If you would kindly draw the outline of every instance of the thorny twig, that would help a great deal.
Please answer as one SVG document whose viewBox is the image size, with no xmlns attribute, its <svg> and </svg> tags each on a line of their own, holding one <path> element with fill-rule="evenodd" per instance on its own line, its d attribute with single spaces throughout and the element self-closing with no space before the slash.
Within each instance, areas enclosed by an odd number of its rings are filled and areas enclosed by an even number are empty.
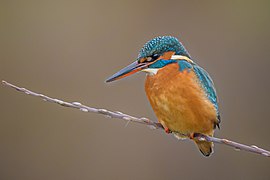
<svg viewBox="0 0 270 180">
<path fill-rule="evenodd" d="M 19 87 L 5 81 L 2 81 L 3 85 L 16 89 L 18 91 L 23 92 L 26 94 L 33 96 L 39 97 L 46 101 L 58 104 L 62 106 L 67 107 L 78 109 L 84 112 L 98 113 L 111 118 L 121 119 L 128 122 L 134 122 L 146 125 L 152 129 L 163 129 L 162 125 L 160 123 L 152 121 L 146 118 L 139 118 L 126 114 L 116 111 L 111 111 L 104 109 L 99 109 L 87 106 L 82 104 L 78 102 L 66 102 L 62 100 L 57 99 L 38 93 L 29 90 L 24 88 Z M 250 152 L 255 153 L 268 157 L 270 157 L 270 152 L 254 145 L 249 146 L 239 143 L 225 139 L 218 138 L 205 135 L 201 134 L 195 134 L 197 135 L 193 138 L 196 138 L 201 141 L 206 141 L 225 145 L 230 146 L 238 150 L 242 150 Z"/>
</svg>

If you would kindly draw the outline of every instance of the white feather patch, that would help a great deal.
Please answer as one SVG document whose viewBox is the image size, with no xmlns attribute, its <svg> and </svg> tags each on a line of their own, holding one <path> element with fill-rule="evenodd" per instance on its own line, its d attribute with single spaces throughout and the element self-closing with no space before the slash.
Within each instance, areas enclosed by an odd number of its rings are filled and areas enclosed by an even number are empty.
<svg viewBox="0 0 270 180">
<path fill-rule="evenodd" d="M 160 68 L 149 68 L 141 70 L 142 71 L 148 73 L 150 75 L 156 75 L 159 69 Z"/>
<path fill-rule="evenodd" d="M 186 60 L 187 62 L 194 63 L 191 59 L 185 56 L 179 55 L 172 55 L 171 59 L 178 60 Z"/>
</svg>

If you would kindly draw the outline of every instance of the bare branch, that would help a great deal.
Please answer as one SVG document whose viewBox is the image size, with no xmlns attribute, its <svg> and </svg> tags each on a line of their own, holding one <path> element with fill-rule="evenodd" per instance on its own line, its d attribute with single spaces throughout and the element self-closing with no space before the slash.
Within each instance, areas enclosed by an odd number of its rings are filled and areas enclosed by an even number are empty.
<svg viewBox="0 0 270 180">
<path fill-rule="evenodd" d="M 117 111 L 111 111 L 104 109 L 100 109 L 87 106 L 82 104 L 78 102 L 65 102 L 65 101 L 54 98 L 49 97 L 45 95 L 31 91 L 27 89 L 19 87 L 5 81 L 2 81 L 3 85 L 16 89 L 16 90 L 32 96 L 38 97 L 44 100 L 45 101 L 55 103 L 65 107 L 73 108 L 78 109 L 84 112 L 98 113 L 107 117 L 119 119 L 121 119 L 127 122 L 134 122 L 146 125 L 152 129 L 163 129 L 162 125 L 160 123 L 152 121 L 148 119 L 143 117 L 139 118 Z M 237 150 L 242 150 L 250 152 L 255 153 L 268 157 L 270 157 L 270 152 L 254 145 L 249 146 L 239 143 L 225 139 L 218 138 L 205 135 L 201 134 L 196 134 L 195 138 L 201 141 L 206 141 L 225 145 L 230 146 L 236 149 Z"/>
</svg>

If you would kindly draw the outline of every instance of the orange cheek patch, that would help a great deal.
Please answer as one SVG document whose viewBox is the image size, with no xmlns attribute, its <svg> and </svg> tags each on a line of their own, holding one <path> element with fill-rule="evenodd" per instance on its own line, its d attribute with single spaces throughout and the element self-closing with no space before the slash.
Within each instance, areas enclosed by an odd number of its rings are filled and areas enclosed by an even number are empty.
<svg viewBox="0 0 270 180">
<path fill-rule="evenodd" d="M 168 51 L 170 52 L 165 52 L 163 55 L 158 58 L 158 59 L 162 59 L 167 60 L 171 59 L 171 57 L 176 53 L 172 51 Z"/>
<path fill-rule="evenodd" d="M 139 59 L 139 62 L 142 63 L 146 61 L 146 58 L 143 58 Z"/>
</svg>

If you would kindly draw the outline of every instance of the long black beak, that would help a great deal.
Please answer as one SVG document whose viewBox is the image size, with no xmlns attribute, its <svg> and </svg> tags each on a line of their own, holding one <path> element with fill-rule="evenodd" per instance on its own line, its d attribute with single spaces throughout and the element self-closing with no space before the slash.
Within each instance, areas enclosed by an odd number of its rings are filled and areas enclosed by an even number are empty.
<svg viewBox="0 0 270 180">
<path fill-rule="evenodd" d="M 138 61 L 136 61 L 126 67 L 122 69 L 118 72 L 113 75 L 106 80 L 105 82 L 110 82 L 126 77 L 131 75 L 137 72 L 143 70 L 141 69 L 147 68 L 148 65 L 145 63 L 138 63 Z"/>
</svg>

